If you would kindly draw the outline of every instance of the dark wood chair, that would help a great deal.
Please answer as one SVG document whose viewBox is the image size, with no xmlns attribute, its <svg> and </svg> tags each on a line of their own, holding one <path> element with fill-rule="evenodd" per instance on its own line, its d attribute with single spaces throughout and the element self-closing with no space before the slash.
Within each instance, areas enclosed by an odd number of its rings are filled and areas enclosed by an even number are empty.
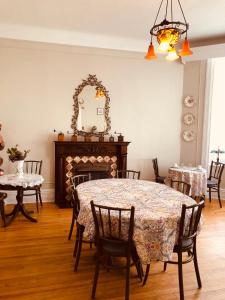
<svg viewBox="0 0 225 300">
<path fill-rule="evenodd" d="M 171 180 L 171 186 L 174 190 L 175 189 L 180 192 L 188 196 L 189 196 L 190 192 L 191 186 L 190 184 L 183 181 L 181 181 Z"/>
<path fill-rule="evenodd" d="M 155 182 L 159 183 L 164 184 L 164 182 L 166 178 L 165 176 L 160 176 L 159 173 L 158 161 L 157 158 L 153 158 L 155 159 L 152 159 L 153 166 L 155 177 Z"/>
<path fill-rule="evenodd" d="M 202 286 L 198 265 L 197 256 L 196 246 L 197 236 L 197 232 L 201 215 L 202 210 L 204 206 L 204 199 L 198 203 L 190 206 L 182 205 L 182 209 L 181 216 L 179 224 L 179 229 L 178 242 L 174 247 L 173 252 L 177 254 L 179 260 L 175 261 L 168 261 L 164 263 L 164 270 L 165 272 L 168 264 L 178 264 L 178 273 L 180 296 L 180 300 L 184 300 L 183 275 L 183 264 L 190 263 L 188 262 L 194 261 L 194 265 L 198 286 L 200 289 Z M 149 269 L 148 267 L 148 271 L 146 268 L 146 272 L 143 285 L 147 280 Z M 186 252 L 188 257 L 184 260 L 183 259 L 182 254 Z"/>
<path fill-rule="evenodd" d="M 4 200 L 7 196 L 7 194 L 5 193 L 0 192 L 0 213 L 2 218 L 3 224 L 4 228 L 5 227 L 7 226 L 6 221 L 5 213 L 4 208 Z"/>
<path fill-rule="evenodd" d="M 41 175 L 42 167 L 42 160 L 39 161 L 35 160 L 28 160 L 24 161 L 24 171 L 25 173 L 36 174 Z M 31 187 L 24 190 L 25 192 L 23 192 L 23 196 L 36 196 L 36 203 L 37 211 L 39 211 L 39 206 L 38 202 L 40 201 L 41 207 L 43 204 L 42 205 L 41 189 L 41 185 L 36 186 L 32 187 Z M 26 192 L 27 190 L 29 192 Z"/>
<path fill-rule="evenodd" d="M 75 271 L 79 270 L 78 269 L 79 262 L 82 249 L 82 243 L 86 243 L 90 244 L 90 249 L 92 246 L 92 241 L 87 240 L 83 239 L 83 234 L 85 227 L 77 222 L 78 214 L 79 216 L 80 206 L 80 202 L 78 197 L 76 188 L 79 184 L 90 180 L 91 178 L 90 174 L 85 174 L 87 175 L 76 175 L 73 177 L 71 177 L 71 186 L 72 198 L 71 202 L 72 206 L 72 219 L 69 233 L 68 240 L 72 239 L 71 238 L 75 222 L 76 222 L 76 236 L 74 250 L 73 255 L 75 258 L 74 272 Z"/>
<path fill-rule="evenodd" d="M 219 162 L 212 161 L 211 164 L 210 168 L 210 172 L 209 177 L 207 181 L 207 186 L 209 194 L 209 200 L 211 203 L 211 196 L 212 192 L 217 192 L 220 208 L 222 208 L 221 198 L 220 193 L 220 188 L 221 180 L 224 168 L 224 164 Z"/>
<path fill-rule="evenodd" d="M 135 209 L 133 206 L 129 209 L 116 208 L 112 207 L 97 205 L 91 201 L 91 205 L 92 211 L 95 227 L 95 240 L 97 249 L 96 258 L 96 262 L 94 278 L 92 290 L 92 299 L 96 298 L 95 297 L 96 290 L 99 273 L 100 264 L 104 265 L 108 270 L 117 268 L 126 270 L 126 280 L 125 299 L 128 300 L 129 298 L 129 282 L 131 262 L 132 259 L 137 269 L 138 275 L 141 280 L 142 278 L 142 274 L 140 261 L 137 254 L 133 240 L 134 222 L 134 215 Z M 126 265 L 114 265 L 112 259 L 117 257 L 121 257 L 126 258 Z"/>
<path fill-rule="evenodd" d="M 140 178 L 140 171 L 128 170 L 117 170 L 117 178 L 122 178 L 137 179 L 139 180 Z"/>
<path fill-rule="evenodd" d="M 77 195 L 76 188 L 79 184 L 90 180 L 90 175 L 88 174 L 86 175 L 76 175 L 72 177 L 71 178 L 71 193 L 72 199 L 71 197 L 72 211 L 72 219 L 69 233 L 68 238 L 69 241 L 71 238 L 75 222 L 77 220 L 80 209 L 80 203 Z"/>
</svg>

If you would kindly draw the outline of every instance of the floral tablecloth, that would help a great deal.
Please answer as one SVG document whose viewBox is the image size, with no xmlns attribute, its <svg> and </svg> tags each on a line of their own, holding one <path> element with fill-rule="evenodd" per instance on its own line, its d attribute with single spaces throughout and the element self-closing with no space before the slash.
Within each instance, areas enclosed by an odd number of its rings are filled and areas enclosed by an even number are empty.
<svg viewBox="0 0 225 300">
<path fill-rule="evenodd" d="M 95 180 L 83 183 L 77 186 L 77 190 L 81 205 L 78 220 L 79 223 L 85 226 L 84 234 L 88 239 L 93 239 L 94 235 L 94 224 L 91 210 L 90 201 L 92 200 L 97 204 L 125 208 L 129 208 L 133 205 L 135 209 L 134 239 L 138 254 L 144 264 L 148 264 L 152 260 L 158 260 L 167 261 L 171 259 L 178 232 L 178 224 L 180 217 L 182 204 L 192 205 L 196 202 L 191 198 L 167 186 L 153 182 L 140 180 L 128 179 L 102 179 L 100 180 Z"/>
<path fill-rule="evenodd" d="M 180 167 L 176 168 L 170 167 L 169 172 L 168 179 L 179 180 L 189 183 L 191 185 L 191 189 L 190 193 L 192 197 L 206 195 L 207 189 L 207 173 L 206 169 L 201 168 L 201 169 L 190 167 Z"/>
</svg>

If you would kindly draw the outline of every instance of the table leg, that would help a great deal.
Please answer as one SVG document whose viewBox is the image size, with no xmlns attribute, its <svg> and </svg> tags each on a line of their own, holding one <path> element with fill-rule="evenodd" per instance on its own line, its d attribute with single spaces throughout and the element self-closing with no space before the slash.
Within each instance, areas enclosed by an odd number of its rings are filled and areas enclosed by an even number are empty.
<svg viewBox="0 0 225 300">
<path fill-rule="evenodd" d="M 31 217 L 29 213 L 26 209 L 24 205 L 23 204 L 23 188 L 21 187 L 19 187 L 17 191 L 17 195 L 16 197 L 18 204 L 19 211 L 23 214 L 23 216 L 32 222 L 37 222 L 37 220 Z"/>
<path fill-rule="evenodd" d="M 5 226 L 8 226 L 15 218 L 18 214 L 19 212 L 19 206 L 20 205 L 16 204 L 12 211 L 13 212 L 11 212 L 7 214 L 5 214 Z"/>
<path fill-rule="evenodd" d="M 29 213 L 26 209 L 24 205 L 22 205 L 24 204 L 20 205 L 19 209 L 23 215 L 25 217 L 32 222 L 37 222 L 37 220 L 35 218 L 31 217 Z"/>
<path fill-rule="evenodd" d="M 15 218 L 18 214 L 20 212 L 21 212 L 23 216 L 32 222 L 36 222 L 38 221 L 30 216 L 30 212 L 28 212 L 23 204 L 23 189 L 22 187 L 18 187 L 17 192 L 17 197 L 16 195 L 17 203 L 11 212 L 7 214 L 5 214 L 5 226 L 8 226 Z"/>
</svg>

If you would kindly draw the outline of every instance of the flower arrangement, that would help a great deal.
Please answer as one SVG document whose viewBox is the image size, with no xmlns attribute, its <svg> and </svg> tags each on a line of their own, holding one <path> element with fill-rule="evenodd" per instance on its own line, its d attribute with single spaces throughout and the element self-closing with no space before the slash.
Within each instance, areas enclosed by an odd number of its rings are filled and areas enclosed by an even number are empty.
<svg viewBox="0 0 225 300">
<path fill-rule="evenodd" d="M 7 154 L 9 154 L 9 160 L 12 162 L 18 161 L 20 160 L 24 160 L 29 152 L 30 152 L 30 150 L 26 150 L 22 151 L 18 150 L 18 145 L 14 146 L 16 147 L 8 148 L 7 150 Z"/>
</svg>

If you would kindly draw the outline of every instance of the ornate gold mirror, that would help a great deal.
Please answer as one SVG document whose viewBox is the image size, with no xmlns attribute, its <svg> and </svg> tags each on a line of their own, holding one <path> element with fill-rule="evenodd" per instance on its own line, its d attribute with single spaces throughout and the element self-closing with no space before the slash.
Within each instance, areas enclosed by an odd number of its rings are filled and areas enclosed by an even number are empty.
<svg viewBox="0 0 225 300">
<path fill-rule="evenodd" d="M 109 115 L 109 106 L 110 98 L 106 89 L 102 84 L 102 82 L 97 79 L 96 75 L 91 75 L 89 74 L 88 78 L 82 81 L 82 83 L 75 89 L 75 93 L 73 97 L 74 101 L 74 112 L 72 118 L 72 123 L 71 127 L 74 135 L 92 135 L 99 136 L 107 134 L 111 128 L 111 123 Z"/>
</svg>

